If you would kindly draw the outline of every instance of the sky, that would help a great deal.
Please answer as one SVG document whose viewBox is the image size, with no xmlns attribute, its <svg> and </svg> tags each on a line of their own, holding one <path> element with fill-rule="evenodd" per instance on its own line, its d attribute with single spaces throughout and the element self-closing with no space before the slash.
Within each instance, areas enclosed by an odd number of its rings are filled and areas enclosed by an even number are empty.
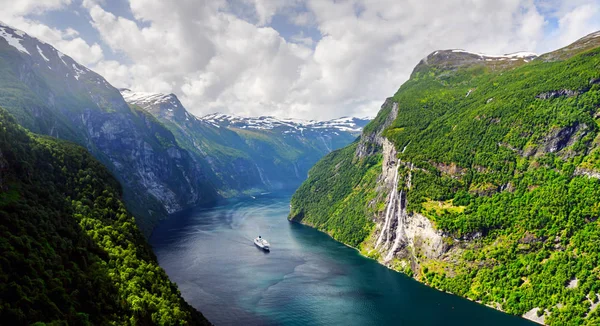
<svg viewBox="0 0 600 326">
<path fill-rule="evenodd" d="M 501 54 L 523 51 L 542 53 L 562 47 L 600 28 L 600 0 L 328 0 L 0 0 L 0 20 L 47 42 L 103 76 L 114 86 L 145 92 L 175 93 L 189 111 L 199 116 L 215 112 L 249 116 L 268 115 L 309 119 L 328 119 L 343 116 L 374 116 L 386 98 L 394 94 L 422 58 L 438 49 L 460 49 L 491 54 Z"/>
</svg>

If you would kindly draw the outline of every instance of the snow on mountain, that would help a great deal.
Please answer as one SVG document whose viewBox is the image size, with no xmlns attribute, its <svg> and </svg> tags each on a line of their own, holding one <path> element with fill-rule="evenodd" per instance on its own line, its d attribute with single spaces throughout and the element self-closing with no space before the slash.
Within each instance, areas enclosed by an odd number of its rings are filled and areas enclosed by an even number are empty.
<svg viewBox="0 0 600 326">
<path fill-rule="evenodd" d="M 134 92 L 128 89 L 120 89 L 121 93 L 124 98 L 128 103 L 142 106 L 151 105 L 169 104 L 175 107 L 180 107 L 181 105 L 174 95 L 175 94 L 150 93 L 144 92 Z"/>
<path fill-rule="evenodd" d="M 23 34 L 20 30 L 13 29 L 7 26 L 3 26 L 0 22 L 0 36 L 4 38 L 8 43 L 8 44 L 16 49 L 21 52 L 31 55 L 28 51 L 22 44 L 22 38 Z"/>
<path fill-rule="evenodd" d="M 274 130 L 287 134 L 294 133 L 303 133 L 309 130 L 321 132 L 347 132 L 352 134 L 356 134 L 360 133 L 362 129 L 372 118 L 367 117 L 363 118 L 347 117 L 343 117 L 326 121 L 307 120 L 294 118 L 278 118 L 271 116 L 249 117 L 244 117 L 220 113 L 215 113 L 200 117 L 196 117 L 188 113 L 174 94 L 164 94 L 158 93 L 138 92 L 127 89 L 120 89 L 122 95 L 126 102 L 139 106 L 152 113 L 167 116 L 173 116 L 174 114 L 185 115 L 185 119 L 194 118 L 218 128 L 227 127 L 241 129 Z"/>
<path fill-rule="evenodd" d="M 451 51 L 454 53 L 465 53 L 474 55 L 479 56 L 483 59 L 490 60 L 508 60 L 515 61 L 521 59 L 528 61 L 532 60 L 538 57 L 538 54 L 531 52 L 518 52 L 509 54 L 499 55 L 494 55 L 481 53 L 471 52 L 460 49 L 455 49 Z M 438 53 L 436 52 L 434 55 Z"/>
<path fill-rule="evenodd" d="M 15 51 L 19 55 L 33 63 L 32 66 L 36 69 L 46 70 L 51 71 L 55 74 L 60 73 L 73 83 L 82 80 L 100 85 L 107 89 L 113 89 L 102 76 L 92 73 L 89 69 L 78 63 L 70 57 L 64 54 L 49 44 L 29 35 L 24 32 L 0 22 L 0 48 L 4 48 L 8 46 L 7 50 Z"/>
<path fill-rule="evenodd" d="M 228 127 L 244 129 L 260 129 L 264 130 L 283 129 L 283 133 L 289 133 L 304 132 L 305 130 L 326 131 L 340 131 L 352 133 L 360 133 L 362 129 L 372 118 L 367 117 L 363 118 L 346 117 L 325 121 L 306 120 L 293 118 L 278 118 L 270 116 L 250 117 L 243 117 L 219 113 L 213 113 L 199 118 L 218 127 Z"/>
</svg>

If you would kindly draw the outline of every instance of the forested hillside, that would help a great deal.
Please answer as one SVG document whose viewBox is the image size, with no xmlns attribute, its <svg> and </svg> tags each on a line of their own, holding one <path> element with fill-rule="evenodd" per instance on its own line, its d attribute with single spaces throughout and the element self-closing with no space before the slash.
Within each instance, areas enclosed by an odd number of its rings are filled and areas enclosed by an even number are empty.
<svg viewBox="0 0 600 326">
<path fill-rule="evenodd" d="M 436 51 L 420 62 L 411 76 L 364 131 L 360 143 L 330 154 L 311 170 L 310 176 L 293 197 L 291 219 L 314 226 L 331 234 L 334 238 L 360 248 L 362 252 L 393 268 L 405 272 L 430 285 L 518 315 L 528 313 L 551 325 L 599 324 L 600 310 L 596 309 L 600 290 L 600 226 L 597 220 L 600 212 L 600 34 L 596 32 L 563 49 L 537 57 L 532 55 L 493 57 L 456 50 Z"/>
<path fill-rule="evenodd" d="M 171 283 L 138 229 L 132 216 L 123 205 L 121 187 L 108 171 L 83 148 L 72 143 L 30 133 L 21 128 L 5 110 L 0 110 L 0 323 L 7 325 L 19 325 L 37 323 L 83 325 L 123 324 L 142 325 L 209 324 L 202 315 L 183 300 L 175 284 Z"/>
</svg>

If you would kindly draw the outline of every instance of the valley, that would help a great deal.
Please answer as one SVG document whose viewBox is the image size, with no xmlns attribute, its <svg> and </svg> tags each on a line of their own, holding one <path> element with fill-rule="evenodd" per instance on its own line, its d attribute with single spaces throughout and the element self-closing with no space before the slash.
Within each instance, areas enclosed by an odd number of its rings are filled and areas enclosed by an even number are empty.
<svg viewBox="0 0 600 326">
<path fill-rule="evenodd" d="M 288 2 L 236 1 L 184 3 L 124 1 L 34 2 L 20 0 L 0 13 L 0 47 L 0 324 L 17 325 L 514 325 L 600 325 L 600 221 L 600 31 L 600 5 L 587 0 L 575 3 L 525 2 L 486 4 L 399 4 L 359 1 L 303 1 Z"/>
</svg>

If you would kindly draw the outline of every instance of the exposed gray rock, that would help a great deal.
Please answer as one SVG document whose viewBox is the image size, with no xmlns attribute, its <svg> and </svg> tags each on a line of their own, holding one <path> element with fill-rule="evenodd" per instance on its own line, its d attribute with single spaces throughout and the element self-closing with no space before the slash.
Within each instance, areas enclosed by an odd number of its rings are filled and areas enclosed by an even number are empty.
<svg viewBox="0 0 600 326">
<path fill-rule="evenodd" d="M 562 97 L 573 97 L 578 95 L 581 93 L 578 91 L 571 90 L 565 89 L 560 89 L 562 90 L 557 90 L 545 92 L 540 94 L 536 95 L 536 98 L 545 100 L 548 99 L 552 99 Z"/>
<path fill-rule="evenodd" d="M 579 176 L 586 176 L 592 178 L 600 179 L 600 172 L 582 168 L 579 167 L 575 169 L 574 174 L 574 175 Z"/>
<path fill-rule="evenodd" d="M 587 134 L 587 130 L 588 128 L 586 124 L 580 124 L 576 123 L 574 125 L 560 129 L 553 130 L 544 139 L 542 147 L 546 153 L 554 153 L 559 151 L 568 146 L 570 146 Z"/>
<path fill-rule="evenodd" d="M 363 133 L 361 137 L 355 153 L 355 157 L 362 158 L 379 152 L 382 148 L 384 142 L 384 138 L 382 136 L 383 131 L 396 119 L 398 112 L 398 103 L 394 102 L 393 98 L 387 98 L 381 108 L 380 115 L 383 109 L 391 108 L 390 112 L 386 118 L 384 123 L 378 127 L 375 131 L 368 133 Z"/>
</svg>

